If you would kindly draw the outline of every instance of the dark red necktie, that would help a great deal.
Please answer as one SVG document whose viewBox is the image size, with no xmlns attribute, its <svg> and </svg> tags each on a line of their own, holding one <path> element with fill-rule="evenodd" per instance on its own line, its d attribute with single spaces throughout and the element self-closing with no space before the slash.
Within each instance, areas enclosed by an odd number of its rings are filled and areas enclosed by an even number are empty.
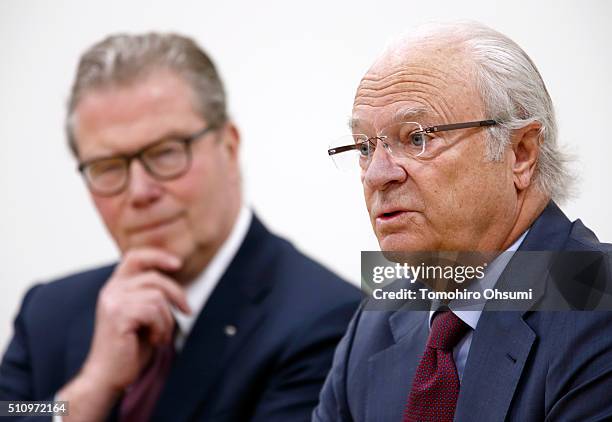
<svg viewBox="0 0 612 422">
<path fill-rule="evenodd" d="M 154 352 L 148 367 L 144 370 L 138 379 L 128 389 L 120 405 L 119 418 L 120 422 L 148 422 L 151 418 L 155 406 L 170 370 L 175 353 L 174 344 L 173 340 L 169 344 L 158 347 Z"/>
<path fill-rule="evenodd" d="M 458 398 L 460 385 L 456 367 L 453 358 L 453 349 L 470 328 L 470 327 L 447 308 L 443 311 L 437 312 L 434 316 L 429 336 L 425 350 L 414 376 L 412 387 L 407 400 L 403 422 L 452 422 Z"/>
</svg>

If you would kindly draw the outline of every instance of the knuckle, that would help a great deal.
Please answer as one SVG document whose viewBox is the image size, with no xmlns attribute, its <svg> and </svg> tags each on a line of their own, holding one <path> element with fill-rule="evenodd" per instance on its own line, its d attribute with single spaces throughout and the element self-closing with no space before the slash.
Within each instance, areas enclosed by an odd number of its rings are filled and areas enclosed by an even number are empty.
<svg viewBox="0 0 612 422">
<path fill-rule="evenodd" d="M 120 312 L 122 308 L 117 297 L 113 294 L 109 294 L 109 292 L 105 292 L 105 294 L 102 294 L 99 299 L 99 308 L 105 313 L 111 315 L 116 315 Z"/>
<path fill-rule="evenodd" d="M 165 299 L 164 295 L 160 290 L 156 289 L 151 289 L 150 293 L 149 294 L 149 304 L 157 308 Z"/>
<path fill-rule="evenodd" d="M 137 250 L 131 249 L 125 253 L 123 257 L 124 259 L 122 260 L 121 265 L 125 265 L 126 263 L 131 261 L 135 259 L 138 255 L 138 254 Z"/>
<path fill-rule="evenodd" d="M 156 306 L 151 304 L 146 304 L 148 305 L 143 306 L 142 311 L 144 315 L 146 315 L 149 320 L 155 320 L 155 316 L 157 312 L 157 308 Z"/>
</svg>

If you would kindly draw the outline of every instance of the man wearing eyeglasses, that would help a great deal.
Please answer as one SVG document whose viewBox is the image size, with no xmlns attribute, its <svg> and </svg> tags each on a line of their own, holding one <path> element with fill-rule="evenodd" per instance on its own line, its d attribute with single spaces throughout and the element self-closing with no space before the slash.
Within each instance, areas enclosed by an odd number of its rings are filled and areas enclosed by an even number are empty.
<svg viewBox="0 0 612 422">
<path fill-rule="evenodd" d="M 379 57 L 360 82 L 355 97 L 349 135 L 334 142 L 327 152 L 340 169 L 360 172 L 368 212 L 382 251 L 398 253 L 452 252 L 491 254 L 494 258 L 481 280 L 467 285 L 494 288 L 521 286 L 533 295 L 520 310 L 510 301 L 471 302 L 462 307 L 458 299 L 441 299 L 407 295 L 421 292 L 414 286 L 431 287 L 417 279 L 415 285 L 398 280 L 387 287 L 386 292 L 403 292 L 394 286 L 406 286 L 406 298 L 394 309 L 373 306 L 374 295 L 358 310 L 336 352 L 334 361 L 312 421 L 478 421 L 608 420 L 612 419 L 612 312 L 575 311 L 594 308 L 611 293 L 608 247 L 578 220 L 571 222 L 554 202 L 566 197 L 569 179 L 565 157 L 559 147 L 552 103 L 541 76 L 526 53 L 506 36 L 478 23 L 455 22 L 424 26 L 395 42 Z M 567 285 L 549 282 L 577 269 L 563 260 L 539 259 L 536 251 L 547 251 L 549 257 L 567 256 L 571 261 L 596 258 Z"/>
<path fill-rule="evenodd" d="M 94 45 L 81 58 L 68 106 L 67 129 L 69 143 L 97 210 L 121 252 L 120 263 L 33 287 L 26 295 L 15 323 L 15 333 L 0 367 L 0 400 L 56 400 L 68 402 L 68 415 L 63 416 L 65 421 L 117 420 L 122 421 L 308 421 L 331 362 L 334 349 L 360 299 L 359 291 L 295 250 L 288 242 L 270 233 L 242 201 L 238 159 L 239 133 L 226 114 L 224 88 L 212 62 L 192 40 L 181 36 L 150 33 L 142 35 L 114 35 Z"/>
</svg>

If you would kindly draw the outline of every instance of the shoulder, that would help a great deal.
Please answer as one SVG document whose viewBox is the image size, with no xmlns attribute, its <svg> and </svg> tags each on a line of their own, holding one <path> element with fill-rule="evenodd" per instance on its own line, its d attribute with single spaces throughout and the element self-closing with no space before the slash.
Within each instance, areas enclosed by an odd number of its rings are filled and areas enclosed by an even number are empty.
<svg viewBox="0 0 612 422">
<path fill-rule="evenodd" d="M 612 338 L 609 334 L 612 326 L 612 311 L 565 311 L 563 312 L 534 312 L 526 317 L 525 321 L 534 331 L 538 337 L 538 342 L 535 349 L 533 367 L 545 368 L 547 381 L 550 390 L 547 394 L 551 401 L 559 400 L 575 389 L 579 390 L 589 386 L 603 386 L 612 387 Z"/>
<path fill-rule="evenodd" d="M 572 222 L 571 228 L 566 245 L 566 249 L 572 251 L 590 251 L 607 253 L 612 251 L 612 244 L 601 242 L 593 231 L 589 228 L 579 219 Z"/>
<path fill-rule="evenodd" d="M 89 327 L 93 321 L 98 292 L 113 271 L 113 265 L 74 274 L 36 285 L 30 288 L 25 295 L 15 320 L 13 337 L 6 352 L 3 365 L 31 368 L 35 367 L 53 375 L 49 379 L 59 379 L 57 372 L 65 358 L 66 345 L 71 335 L 75 335 L 72 347 L 88 340 L 86 334 L 90 331 Z"/>
<path fill-rule="evenodd" d="M 37 320 L 44 322 L 53 317 L 68 313 L 77 312 L 81 309 L 95 306 L 99 290 L 108 279 L 114 269 L 114 265 L 109 265 L 73 274 L 35 285 L 29 289 L 24 297 L 21 308 L 21 312 L 26 321 Z"/>
<path fill-rule="evenodd" d="M 232 265 L 240 263 L 242 271 L 258 279 L 259 289 L 264 284 L 270 286 L 270 300 L 279 303 L 293 303 L 295 313 L 316 309 L 327 309 L 335 307 L 341 304 L 351 304 L 354 310 L 362 297 L 359 289 L 330 270 L 301 252 L 289 241 L 268 231 L 255 215 L 251 226 L 239 253 Z"/>
<path fill-rule="evenodd" d="M 305 305 L 314 305 L 319 308 L 341 304 L 352 304 L 354 310 L 362 297 L 360 290 L 356 287 L 340 277 L 330 270 L 299 251 L 287 240 L 271 234 L 276 247 L 275 263 L 273 267 L 273 276 L 276 280 L 275 287 L 281 294 L 299 299 Z"/>
<path fill-rule="evenodd" d="M 344 333 L 350 320 L 362 299 L 361 291 L 331 271 L 299 251 L 288 241 L 267 231 L 261 223 L 255 219 L 239 254 L 230 267 L 232 274 L 231 280 L 237 280 L 236 288 L 245 289 L 266 314 L 262 336 L 257 340 L 262 344 L 276 345 L 269 348 L 283 351 L 282 356 L 293 356 L 305 350 L 315 353 L 331 354 L 335 345 Z"/>
<path fill-rule="evenodd" d="M 550 201 L 542 212 L 530 227 L 529 232 L 519 249 L 521 251 L 595 251 L 606 252 L 612 250 L 612 245 L 600 242 L 594 232 L 584 225 L 580 219 L 572 221 L 567 217 L 555 202 Z"/>
</svg>

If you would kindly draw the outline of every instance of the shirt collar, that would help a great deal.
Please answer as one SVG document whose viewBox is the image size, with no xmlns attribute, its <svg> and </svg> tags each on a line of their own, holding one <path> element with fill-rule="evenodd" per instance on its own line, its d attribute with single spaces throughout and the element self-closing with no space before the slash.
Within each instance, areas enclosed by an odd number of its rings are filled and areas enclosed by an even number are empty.
<svg viewBox="0 0 612 422">
<path fill-rule="evenodd" d="M 190 284 L 185 289 L 186 297 L 192 313 L 187 315 L 172 307 L 172 312 L 176 321 L 178 330 L 175 342 L 176 348 L 180 350 L 184 344 L 198 316 L 218 283 L 238 251 L 245 238 L 251 223 L 253 215 L 251 210 L 243 205 L 240 211 L 236 221 L 229 235 L 214 256 L 208 265 L 198 277 Z"/>
<path fill-rule="evenodd" d="M 494 260 L 488 267 L 484 277 L 470 284 L 466 288 L 468 291 L 489 289 L 494 287 L 499 277 L 507 265 L 513 255 L 519 248 L 529 231 L 528 229 L 508 248 Z M 477 328 L 476 327 L 485 304 L 483 300 L 476 303 L 470 304 L 468 300 L 455 300 L 449 302 L 447 305 L 454 314 L 473 329 Z M 441 305 L 438 301 L 433 301 L 429 316 L 429 323 L 431 327 L 433 316 Z"/>
</svg>

